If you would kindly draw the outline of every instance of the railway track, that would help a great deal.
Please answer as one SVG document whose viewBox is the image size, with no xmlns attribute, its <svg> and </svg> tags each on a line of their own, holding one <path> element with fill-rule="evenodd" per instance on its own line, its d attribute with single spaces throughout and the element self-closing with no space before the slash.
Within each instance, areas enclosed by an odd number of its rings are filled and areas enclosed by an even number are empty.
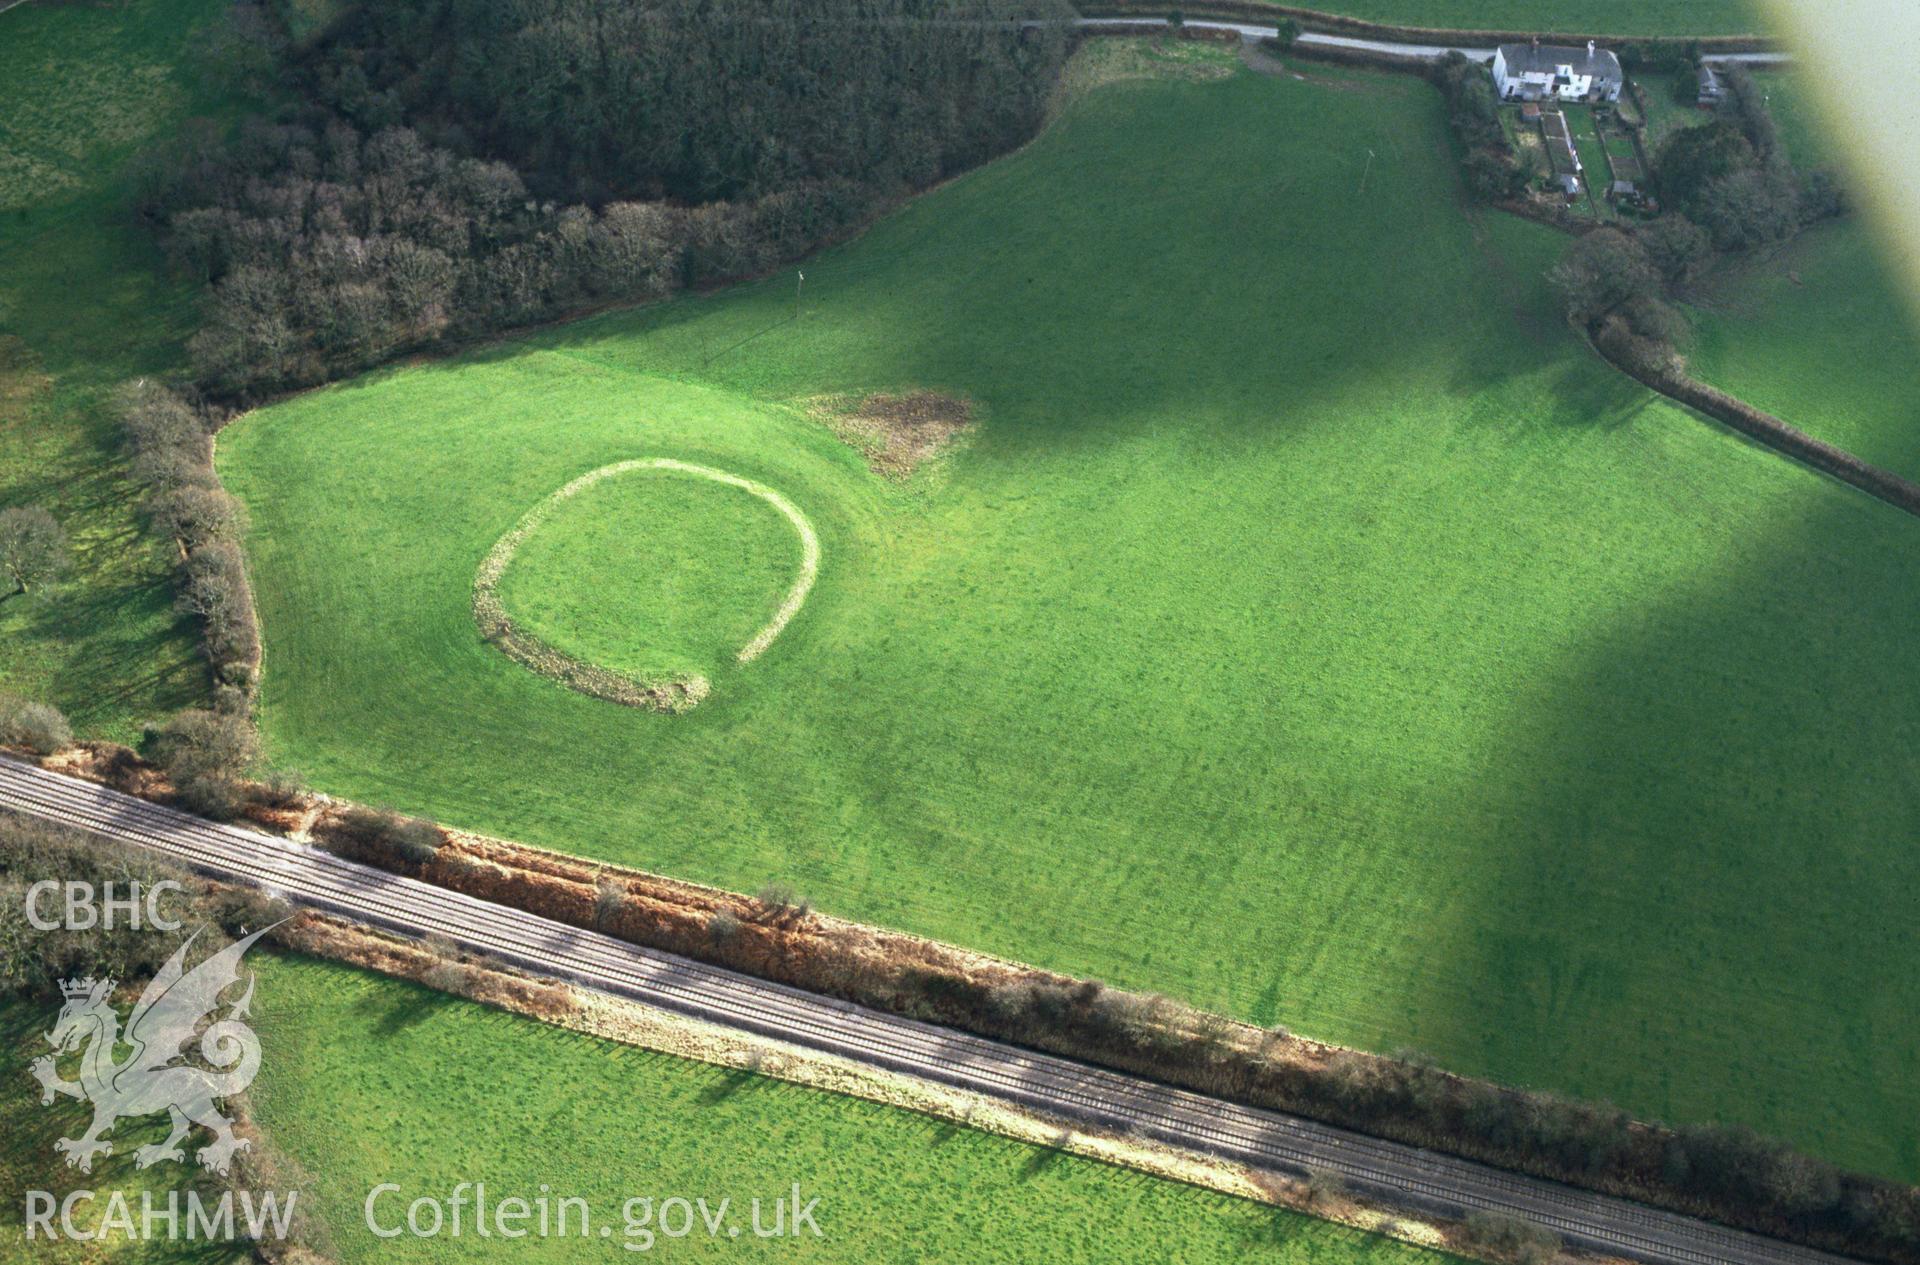
<svg viewBox="0 0 1920 1265">
<path fill-rule="evenodd" d="M 1367 1136 L 1286 1114 L 1252 1108 L 865 1008 L 646 948 L 350 862 L 312 847 L 185 814 L 0 756 L 0 806 L 144 847 L 201 873 L 266 889 L 292 902 L 411 936 L 442 935 L 463 948 L 535 974 L 1029 1107 L 1076 1123 L 1126 1131 L 1179 1147 L 1295 1174 L 1314 1168 L 1339 1173 L 1354 1191 L 1451 1217 L 1486 1211 L 1520 1217 L 1558 1232 L 1572 1245 L 1661 1265 L 1837 1265 L 1843 1258 L 1618 1199 Z"/>
</svg>

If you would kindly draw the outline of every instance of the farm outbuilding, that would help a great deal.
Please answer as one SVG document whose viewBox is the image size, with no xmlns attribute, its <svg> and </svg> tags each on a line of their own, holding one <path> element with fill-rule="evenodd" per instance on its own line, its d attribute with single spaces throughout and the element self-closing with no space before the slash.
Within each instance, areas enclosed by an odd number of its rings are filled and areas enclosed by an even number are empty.
<svg viewBox="0 0 1920 1265">
<path fill-rule="evenodd" d="M 1716 107 L 1724 96 L 1724 86 L 1720 74 L 1710 65 L 1703 63 L 1698 68 L 1698 103 L 1701 107 L 1710 108 Z"/>
<path fill-rule="evenodd" d="M 1498 46 L 1491 68 L 1497 92 L 1502 100 L 1527 101 L 1551 98 L 1568 101 L 1617 101 L 1625 79 L 1617 55 L 1589 41 L 1584 49 L 1569 46 L 1543 45 L 1536 40 L 1530 44 L 1509 44 Z"/>
</svg>

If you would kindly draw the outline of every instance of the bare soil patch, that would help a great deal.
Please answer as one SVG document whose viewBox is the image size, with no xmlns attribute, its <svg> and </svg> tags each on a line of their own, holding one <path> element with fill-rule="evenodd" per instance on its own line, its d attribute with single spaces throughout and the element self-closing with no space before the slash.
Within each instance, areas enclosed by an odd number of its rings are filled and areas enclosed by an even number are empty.
<svg viewBox="0 0 1920 1265">
<path fill-rule="evenodd" d="M 925 463 L 944 452 L 972 425 L 973 409 L 969 401 L 923 389 L 899 393 L 875 393 L 862 398 L 831 396 L 811 400 L 807 411 L 832 429 L 837 436 L 862 452 L 870 468 L 884 477 L 904 481 Z"/>
</svg>

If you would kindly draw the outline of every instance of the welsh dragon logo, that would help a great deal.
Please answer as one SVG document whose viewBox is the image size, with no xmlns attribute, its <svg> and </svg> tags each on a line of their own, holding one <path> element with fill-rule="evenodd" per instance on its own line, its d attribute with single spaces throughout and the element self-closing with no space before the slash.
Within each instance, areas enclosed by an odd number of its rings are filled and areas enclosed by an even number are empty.
<svg viewBox="0 0 1920 1265">
<path fill-rule="evenodd" d="M 124 1035 L 110 999 L 116 980 L 88 978 L 61 982 L 66 1001 L 47 1039 L 57 1053 L 36 1058 L 29 1069 L 42 1088 L 41 1104 L 52 1104 L 57 1093 L 93 1104 L 94 1116 L 83 1136 L 55 1141 L 68 1165 L 89 1173 L 96 1155 L 113 1153 L 105 1135 L 119 1119 L 168 1112 L 172 1130 L 163 1142 L 139 1147 L 133 1158 L 140 1169 L 164 1160 L 185 1162 L 181 1143 L 195 1124 L 211 1130 L 215 1140 L 197 1152 L 197 1163 L 224 1176 L 235 1153 L 251 1144 L 233 1133 L 233 1123 L 214 1103 L 244 1090 L 254 1079 L 260 1063 L 260 1041 L 247 1025 L 254 978 L 248 974 L 244 993 L 202 1031 L 202 1020 L 213 1019 L 223 992 L 240 981 L 240 959 L 271 926 L 249 934 L 186 972 L 184 962 L 198 931 L 187 939 L 150 981 L 128 1015 Z M 56 1069 L 56 1057 L 81 1050 L 78 1081 L 63 1080 Z M 199 1053 L 211 1069 L 186 1064 L 187 1047 L 197 1034 Z M 123 1044 L 132 1048 L 125 1060 L 114 1062 L 115 1050 Z"/>
</svg>

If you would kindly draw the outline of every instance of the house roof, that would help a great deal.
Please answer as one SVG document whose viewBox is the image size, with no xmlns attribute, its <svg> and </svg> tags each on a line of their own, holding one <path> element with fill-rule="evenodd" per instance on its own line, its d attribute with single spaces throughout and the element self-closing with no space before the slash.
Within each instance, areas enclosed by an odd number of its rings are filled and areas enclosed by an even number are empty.
<svg viewBox="0 0 1920 1265">
<path fill-rule="evenodd" d="M 1570 65 L 1575 74 L 1620 79 L 1622 75 L 1619 60 L 1612 51 L 1594 46 L 1591 51 L 1586 47 L 1514 43 L 1499 46 L 1499 51 L 1510 74 L 1537 73 L 1551 75 L 1564 65 Z"/>
</svg>

